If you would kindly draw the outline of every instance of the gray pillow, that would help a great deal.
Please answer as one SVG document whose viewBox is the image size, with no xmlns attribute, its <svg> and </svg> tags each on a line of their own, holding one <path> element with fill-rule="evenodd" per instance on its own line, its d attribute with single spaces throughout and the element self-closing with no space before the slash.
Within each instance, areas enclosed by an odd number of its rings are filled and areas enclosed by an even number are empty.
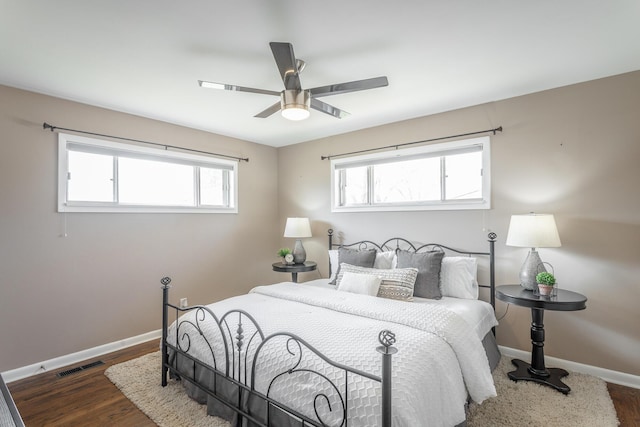
<svg viewBox="0 0 640 427">
<path fill-rule="evenodd" d="M 357 250 L 344 248 L 339 248 L 338 255 L 338 265 L 344 263 L 356 266 L 372 268 L 374 264 L 376 256 L 376 249 Z M 336 280 L 340 271 L 340 267 L 338 267 L 335 278 L 329 284 L 336 285 Z"/>
<path fill-rule="evenodd" d="M 400 250 L 397 254 L 397 268 L 418 268 L 418 273 L 414 289 L 414 296 L 419 297 L 433 299 L 441 299 L 442 296 L 439 285 L 439 278 L 442 260 L 444 256 L 444 251 L 435 251 L 415 253 Z"/>
</svg>

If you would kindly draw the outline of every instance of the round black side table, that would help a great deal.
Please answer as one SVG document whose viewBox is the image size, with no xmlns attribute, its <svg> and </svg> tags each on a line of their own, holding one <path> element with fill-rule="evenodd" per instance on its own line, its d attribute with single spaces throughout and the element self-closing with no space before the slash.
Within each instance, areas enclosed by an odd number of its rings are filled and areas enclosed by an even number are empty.
<svg viewBox="0 0 640 427">
<path fill-rule="evenodd" d="M 293 282 L 297 284 L 297 276 L 299 272 L 307 272 L 316 270 L 317 267 L 317 263 L 312 261 L 307 261 L 300 264 L 287 264 L 280 262 L 271 264 L 274 271 L 291 273 Z"/>
<path fill-rule="evenodd" d="M 533 291 L 525 289 L 519 285 L 504 285 L 496 287 L 496 295 L 499 300 L 519 306 L 531 308 L 532 321 L 531 328 L 532 351 L 531 356 L 531 365 L 519 359 L 513 359 L 512 363 L 516 366 L 516 370 L 508 373 L 509 378 L 515 381 L 532 381 L 549 386 L 565 394 L 570 393 L 570 388 L 559 379 L 569 375 L 566 370 L 558 368 L 546 368 L 544 360 L 544 344 L 545 334 L 543 320 L 544 310 L 567 311 L 585 310 L 587 299 L 584 295 L 574 292 L 556 288 L 556 296 L 545 296 L 537 295 Z"/>
</svg>

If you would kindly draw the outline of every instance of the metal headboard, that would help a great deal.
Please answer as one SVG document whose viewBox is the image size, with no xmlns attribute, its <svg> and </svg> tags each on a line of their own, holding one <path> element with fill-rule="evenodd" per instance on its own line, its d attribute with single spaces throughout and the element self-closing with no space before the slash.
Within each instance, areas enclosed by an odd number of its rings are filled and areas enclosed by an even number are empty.
<svg viewBox="0 0 640 427">
<path fill-rule="evenodd" d="M 422 244 L 418 246 L 404 238 L 396 237 L 386 240 L 383 244 L 378 244 L 369 240 L 364 240 L 348 244 L 342 243 L 334 243 L 333 239 L 334 235 L 334 230 L 329 228 L 328 232 L 329 250 L 341 248 L 374 249 L 381 252 L 388 251 L 406 250 L 412 252 L 440 250 L 441 251 L 448 251 L 459 255 L 476 256 L 487 256 L 489 259 L 489 285 L 479 285 L 479 287 L 490 289 L 490 302 L 495 311 L 495 242 L 497 238 L 497 234 L 493 232 L 488 233 L 489 251 L 487 252 L 470 251 L 453 248 L 439 243 L 432 243 Z M 329 263 L 329 275 L 331 275 L 331 263 Z"/>
</svg>

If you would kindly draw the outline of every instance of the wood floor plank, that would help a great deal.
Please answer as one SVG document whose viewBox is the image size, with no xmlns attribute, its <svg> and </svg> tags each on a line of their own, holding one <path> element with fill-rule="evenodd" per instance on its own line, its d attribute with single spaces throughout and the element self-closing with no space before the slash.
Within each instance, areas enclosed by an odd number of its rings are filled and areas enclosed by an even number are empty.
<svg viewBox="0 0 640 427">
<path fill-rule="evenodd" d="M 10 383 L 8 387 L 27 427 L 45 427 L 127 426 L 146 427 L 155 427 L 154 423 L 121 393 L 103 373 L 108 367 L 159 350 L 159 343 L 154 340 L 64 368 Z M 609 383 L 607 385 L 620 421 L 620 427 L 640 427 L 640 390 Z M 56 373 L 95 361 L 102 360 L 105 364 L 62 378 L 56 377 Z"/>
</svg>

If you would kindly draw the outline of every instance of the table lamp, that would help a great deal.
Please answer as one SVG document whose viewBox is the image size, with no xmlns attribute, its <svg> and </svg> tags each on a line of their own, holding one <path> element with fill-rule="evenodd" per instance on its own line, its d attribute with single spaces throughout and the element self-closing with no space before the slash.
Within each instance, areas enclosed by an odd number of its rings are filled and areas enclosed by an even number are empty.
<svg viewBox="0 0 640 427">
<path fill-rule="evenodd" d="M 536 276 L 539 272 L 547 271 L 536 249 L 543 247 L 560 247 L 561 243 L 555 221 L 554 216 L 550 214 L 539 214 L 532 213 L 521 215 L 512 215 L 505 245 L 519 247 L 527 247 L 531 248 L 529 253 L 521 269 L 519 277 L 521 286 L 529 290 L 533 290 L 537 289 Z"/>
<path fill-rule="evenodd" d="M 291 238 L 296 238 L 293 254 L 294 258 L 294 263 L 301 264 L 305 262 L 306 258 L 306 252 L 301 242 L 301 238 L 307 238 L 312 236 L 310 226 L 309 218 L 287 218 L 284 234 L 284 237 Z"/>
</svg>

